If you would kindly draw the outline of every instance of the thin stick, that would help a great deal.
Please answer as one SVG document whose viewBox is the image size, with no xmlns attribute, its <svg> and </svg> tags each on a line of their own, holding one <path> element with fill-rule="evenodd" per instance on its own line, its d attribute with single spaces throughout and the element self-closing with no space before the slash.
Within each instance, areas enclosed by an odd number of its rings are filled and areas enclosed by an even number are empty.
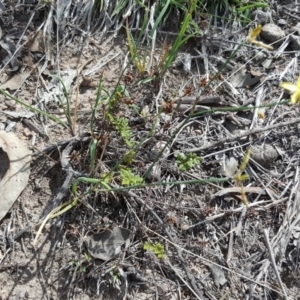
<svg viewBox="0 0 300 300">
<path fill-rule="evenodd" d="M 185 149 L 186 152 L 195 152 L 207 150 L 215 147 L 221 145 L 223 145 L 230 142 L 236 141 L 244 137 L 252 135 L 266 131 L 285 126 L 292 125 L 299 123 L 300 123 L 300 118 L 294 118 L 296 119 L 292 119 L 289 121 L 280 123 L 268 126 L 261 128 L 254 129 L 237 135 L 227 137 L 216 142 L 211 143 L 208 145 L 200 147 L 195 148 Z"/>
<path fill-rule="evenodd" d="M 269 233 L 267 229 L 264 229 L 264 234 L 265 240 L 269 253 L 271 262 L 279 284 L 281 288 L 284 295 L 285 299 L 288 299 L 288 297 L 287 295 L 284 287 L 279 273 L 277 267 L 274 256 L 271 245 L 269 241 Z"/>
</svg>

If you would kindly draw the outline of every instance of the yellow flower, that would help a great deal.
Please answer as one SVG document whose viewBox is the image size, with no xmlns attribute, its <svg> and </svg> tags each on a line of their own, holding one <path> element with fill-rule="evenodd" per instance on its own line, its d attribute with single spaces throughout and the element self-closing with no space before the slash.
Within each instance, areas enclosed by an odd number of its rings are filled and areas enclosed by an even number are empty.
<svg viewBox="0 0 300 300">
<path fill-rule="evenodd" d="M 256 40 L 256 37 L 261 33 L 262 27 L 263 26 L 259 25 L 251 31 L 247 39 L 248 42 L 258 46 L 261 47 L 265 48 L 269 50 L 273 50 L 274 49 L 273 47 L 262 42 Z"/>
<path fill-rule="evenodd" d="M 260 25 L 259 25 L 251 31 L 248 37 L 248 41 L 251 43 L 255 40 L 258 35 L 260 34 L 262 26 Z"/>
<path fill-rule="evenodd" d="M 299 76 L 297 81 L 297 85 L 289 82 L 282 82 L 280 86 L 285 89 L 292 93 L 291 99 L 291 103 L 293 104 L 297 104 L 295 103 L 300 102 L 300 76 Z"/>
</svg>

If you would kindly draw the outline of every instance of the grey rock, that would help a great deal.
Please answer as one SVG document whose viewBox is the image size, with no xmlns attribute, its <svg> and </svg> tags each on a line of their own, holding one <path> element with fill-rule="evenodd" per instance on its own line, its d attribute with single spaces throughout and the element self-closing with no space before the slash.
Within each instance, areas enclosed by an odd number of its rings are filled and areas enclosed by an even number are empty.
<svg viewBox="0 0 300 300">
<path fill-rule="evenodd" d="M 270 167 L 277 159 L 279 155 L 275 148 L 273 146 L 266 144 L 262 145 L 255 145 L 251 147 L 251 158 L 261 165 L 266 168 Z"/>
<path fill-rule="evenodd" d="M 279 19 L 277 22 L 277 24 L 283 26 L 287 24 L 287 21 L 283 19 Z"/>
<path fill-rule="evenodd" d="M 263 25 L 264 24 L 265 24 L 270 21 L 270 13 L 262 11 L 261 9 L 256 9 L 258 10 L 253 11 L 251 15 L 251 19 Z"/>
<path fill-rule="evenodd" d="M 278 26 L 274 24 L 268 23 L 270 24 L 265 24 L 262 28 L 261 34 L 267 41 L 272 42 L 272 43 L 277 41 L 280 43 L 283 41 L 278 41 L 281 39 L 285 37 L 285 32 Z"/>
</svg>

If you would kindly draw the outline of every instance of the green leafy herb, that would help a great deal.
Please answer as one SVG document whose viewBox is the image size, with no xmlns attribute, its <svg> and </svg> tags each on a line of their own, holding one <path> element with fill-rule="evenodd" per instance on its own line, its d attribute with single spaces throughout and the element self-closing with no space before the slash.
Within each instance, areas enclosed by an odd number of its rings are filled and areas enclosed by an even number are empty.
<svg viewBox="0 0 300 300">
<path fill-rule="evenodd" d="M 194 153 L 190 153 L 186 155 L 182 153 L 179 153 L 176 158 L 176 162 L 178 166 L 179 170 L 184 172 L 188 171 L 193 167 L 201 162 L 201 158 L 199 157 L 195 154 Z"/>
<path fill-rule="evenodd" d="M 153 252 L 159 259 L 164 259 L 166 255 L 165 253 L 164 246 L 161 244 L 157 242 L 151 243 L 145 242 L 143 246 L 143 249 L 149 251 Z"/>
<path fill-rule="evenodd" d="M 143 183 L 143 178 L 137 175 L 134 175 L 131 170 L 123 166 L 120 166 L 120 174 L 122 181 L 122 185 L 125 186 L 138 185 Z"/>
</svg>

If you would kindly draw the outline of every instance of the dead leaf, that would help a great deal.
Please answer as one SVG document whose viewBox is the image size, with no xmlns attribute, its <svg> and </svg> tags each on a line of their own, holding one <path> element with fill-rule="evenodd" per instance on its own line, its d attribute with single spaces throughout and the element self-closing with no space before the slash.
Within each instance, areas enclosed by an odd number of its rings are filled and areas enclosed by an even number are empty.
<svg viewBox="0 0 300 300">
<path fill-rule="evenodd" d="M 264 144 L 262 145 L 255 145 L 251 146 L 251 158 L 261 165 L 266 168 L 270 168 L 275 162 L 278 159 L 279 155 L 277 151 L 272 145 L 268 144 Z"/>
<path fill-rule="evenodd" d="M 31 73 L 31 70 L 27 70 L 23 72 L 15 75 L 9 79 L 4 83 L 0 85 L 0 88 L 3 89 L 15 90 L 19 89 Z"/>
<path fill-rule="evenodd" d="M 218 193 L 213 194 L 213 197 L 227 195 L 225 194 L 234 193 L 240 193 L 241 191 L 241 187 L 232 187 L 228 188 L 225 188 L 217 192 Z M 259 194 L 264 193 L 264 189 L 263 189 L 259 187 L 244 187 L 244 191 L 247 193 L 252 193 Z"/>
<path fill-rule="evenodd" d="M 0 220 L 5 216 L 20 194 L 26 186 L 29 180 L 31 156 L 30 152 L 26 146 L 14 133 L 10 132 L 0 131 L 0 166 L 0 179 L 2 176 L 2 180 L 0 182 L 0 190 L 1 194 L 0 201 Z"/>
<path fill-rule="evenodd" d="M 36 32 L 32 38 L 27 42 L 27 47 L 29 51 L 34 52 L 39 52 L 44 53 L 45 51 L 45 46 L 43 36 L 43 31 L 41 30 L 37 32 Z"/>
<path fill-rule="evenodd" d="M 231 76 L 230 81 L 234 87 L 238 88 L 249 87 L 259 82 L 263 76 L 262 72 L 256 71 L 251 69 L 249 73 L 245 66 L 236 65 L 238 66 L 233 70 L 234 74 L 235 75 Z"/>
<path fill-rule="evenodd" d="M 95 258 L 101 259 L 106 261 L 114 257 L 121 252 L 121 246 L 126 243 L 129 243 L 130 231 L 126 229 L 120 227 L 116 227 L 112 230 L 108 229 L 100 233 L 92 235 L 86 238 L 86 242 L 87 248 L 90 254 Z"/>
</svg>

